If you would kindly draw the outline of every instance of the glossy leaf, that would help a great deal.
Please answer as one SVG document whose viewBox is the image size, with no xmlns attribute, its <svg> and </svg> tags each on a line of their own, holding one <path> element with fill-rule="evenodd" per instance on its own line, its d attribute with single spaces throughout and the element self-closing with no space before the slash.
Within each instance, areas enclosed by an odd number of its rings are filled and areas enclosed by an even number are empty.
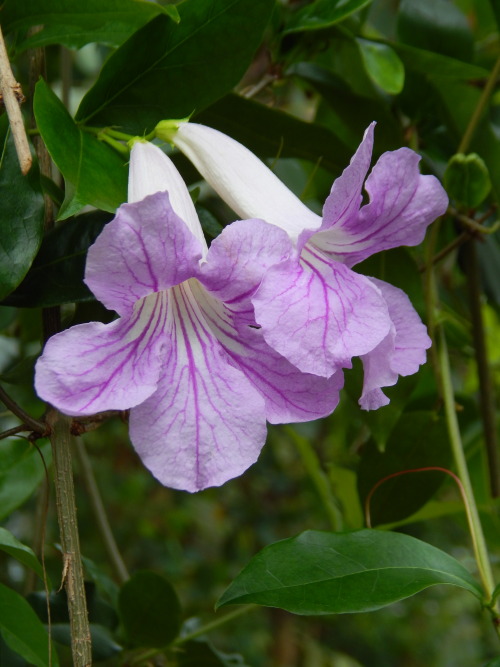
<svg viewBox="0 0 500 667">
<path fill-rule="evenodd" d="M 86 257 L 89 246 L 93 243 L 111 216 L 101 212 L 94 212 L 78 216 L 56 227 L 45 237 L 33 266 L 20 286 L 4 302 L 21 307 L 47 307 L 67 303 L 93 300 L 94 297 L 83 281 Z"/>
<path fill-rule="evenodd" d="M 128 131 L 140 134 L 153 129 L 158 122 L 166 118 L 182 118 L 209 105 L 231 90 L 243 75 L 260 41 L 274 4 L 271 0 L 190 0 L 180 5 L 181 22 L 177 25 L 163 16 L 159 16 L 137 32 L 107 60 L 97 81 L 84 98 L 77 113 L 78 121 L 107 125 L 120 125 Z"/>
<path fill-rule="evenodd" d="M 307 5 L 300 10 L 296 12 L 286 26 L 284 34 L 313 30 L 324 29 L 334 25 L 343 20 L 353 13 L 370 4 L 372 0 L 318 0 Z"/>
<path fill-rule="evenodd" d="M 401 92 L 404 84 L 404 67 L 396 52 L 388 45 L 375 42 L 363 39 L 356 39 L 365 67 L 367 73 L 374 83 L 387 93 L 395 95 Z"/>
<path fill-rule="evenodd" d="M 217 606 L 252 603 L 281 608 L 296 614 L 315 615 L 372 611 L 408 597 L 436 584 L 450 584 L 466 589 L 478 598 L 482 597 L 481 589 L 466 569 L 456 560 L 442 551 L 426 543 L 404 534 L 367 530 L 348 533 L 335 533 L 307 531 L 296 537 L 284 540 L 268 546 L 255 556 L 219 599 Z"/>
<path fill-rule="evenodd" d="M 294 157 L 306 159 L 336 173 L 340 172 L 348 163 L 352 154 L 349 148 L 329 130 L 316 124 L 305 122 L 281 111 L 273 109 L 236 95 L 228 95 L 202 113 L 195 116 L 193 120 L 213 127 L 229 135 L 246 146 L 261 157 Z"/>
<path fill-rule="evenodd" d="M 74 214 L 86 205 L 91 205 L 103 210 L 112 212 L 127 199 L 127 181 L 128 171 L 123 159 L 110 147 L 76 125 L 62 103 L 42 79 L 36 85 L 34 101 L 34 111 L 38 128 L 52 158 L 63 175 L 66 183 L 66 197 L 59 215 L 59 219 L 64 219 Z"/>
<path fill-rule="evenodd" d="M 373 441 L 364 450 L 358 470 L 358 487 L 361 501 L 363 505 L 369 493 L 379 481 L 394 473 L 423 467 L 436 466 L 447 468 L 450 464 L 450 453 L 446 425 L 443 419 L 430 412 L 418 411 L 403 414 L 390 433 L 384 453 L 380 452 Z M 412 514 L 422 507 L 435 493 L 445 478 L 445 473 L 433 471 L 403 475 L 386 481 L 376 489 L 371 499 L 370 510 L 372 524 L 389 523 L 400 520 Z"/>
<path fill-rule="evenodd" d="M 39 0 L 35 3 L 30 0 L 5 0 L 2 7 L 2 29 L 7 32 L 41 25 L 43 29 L 30 35 L 17 46 L 18 50 L 45 46 L 51 44 L 63 44 L 71 48 L 79 48 L 90 42 L 98 42 L 116 46 L 122 43 L 135 31 L 159 14 L 166 14 L 176 21 L 180 19 L 174 5 L 161 6 L 155 3 L 138 0 L 86 0 L 82 3 L 71 0 Z"/>
<path fill-rule="evenodd" d="M 119 594 L 119 611 L 127 638 L 132 645 L 159 648 L 169 645 L 178 635 L 181 622 L 180 616 L 181 612 L 180 604 L 172 585 L 163 577 L 151 571 L 142 571 L 134 574 L 122 587 Z"/>
<path fill-rule="evenodd" d="M 446 0 L 402 0 L 399 7 L 398 18 L 398 33 L 401 41 L 424 50 L 444 54 L 467 62 L 471 60 L 473 52 L 473 40 L 472 33 L 465 15 L 456 5 Z"/>
<path fill-rule="evenodd" d="M 43 569 L 41 564 L 32 549 L 18 540 L 6 528 L 0 527 L 0 550 L 7 553 L 27 567 L 33 570 L 39 577 L 43 579 Z"/>
<path fill-rule="evenodd" d="M 48 645 L 49 639 L 46 631 L 42 623 L 26 600 L 13 590 L 0 583 L 0 632 L 4 640 L 11 649 L 23 657 L 29 664 L 38 667 L 49 667 L 49 656 Z M 58 662 L 56 653 L 52 650 L 52 665 L 56 666 Z"/>
<path fill-rule="evenodd" d="M 45 472 L 39 453 L 32 445 L 17 439 L 3 441 L 0 450 L 0 520 L 7 516 L 29 498 L 44 478 Z M 42 445 L 40 450 L 44 457 L 47 467 L 51 465 L 51 451 L 49 445 Z"/>
<path fill-rule="evenodd" d="M 21 173 L 12 136 L 8 135 L 7 141 L 1 145 L 0 174 L 0 299 L 6 296 L 22 281 L 30 266 L 41 242 L 43 230 L 44 203 L 38 180 L 37 171 L 35 165 L 25 177 Z"/>
</svg>

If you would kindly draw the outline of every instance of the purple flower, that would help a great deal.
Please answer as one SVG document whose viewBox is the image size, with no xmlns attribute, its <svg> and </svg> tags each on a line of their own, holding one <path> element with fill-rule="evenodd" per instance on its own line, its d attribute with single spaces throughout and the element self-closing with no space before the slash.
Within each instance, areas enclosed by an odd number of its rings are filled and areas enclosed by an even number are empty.
<svg viewBox="0 0 500 667">
<path fill-rule="evenodd" d="M 243 218 L 260 218 L 286 231 L 295 250 L 267 271 L 258 289 L 251 298 L 257 320 L 267 343 L 302 371 L 328 377 L 351 365 L 352 357 L 360 356 L 366 371 L 360 405 L 365 409 L 375 409 L 389 402 L 380 387 L 395 385 L 398 375 L 414 374 L 426 358 L 425 350 L 431 345 L 426 330 L 405 294 L 391 285 L 356 273 L 350 268 L 374 253 L 402 245 L 417 245 L 423 240 L 427 226 L 447 209 L 447 196 L 436 178 L 419 174 L 419 155 L 406 148 L 383 154 L 367 177 L 372 155 L 374 123 L 370 126 L 349 165 L 334 183 L 324 206 L 323 218 L 313 213 L 253 154 L 233 139 L 211 128 L 187 122 L 166 121 L 157 126 L 157 135 L 170 141 L 188 157 L 211 186 Z M 363 187 L 370 201 L 362 206 Z"/>
<path fill-rule="evenodd" d="M 258 219 L 229 225 L 208 249 L 188 190 L 170 159 L 153 144 L 135 143 L 130 158 L 129 203 L 122 205 L 89 250 L 84 280 L 99 301 L 120 316 L 109 324 L 93 322 L 75 326 L 49 339 L 36 367 L 35 387 L 40 396 L 71 416 L 86 415 L 110 409 L 130 409 L 130 437 L 142 461 L 163 484 L 191 492 L 222 483 L 238 475 L 255 462 L 266 439 L 266 419 L 274 423 L 311 420 L 328 414 L 335 408 L 343 379 L 341 372 L 328 379 L 301 372 L 266 343 L 254 319 L 249 299 L 268 267 L 287 258 L 291 245 L 285 232 Z"/>
</svg>

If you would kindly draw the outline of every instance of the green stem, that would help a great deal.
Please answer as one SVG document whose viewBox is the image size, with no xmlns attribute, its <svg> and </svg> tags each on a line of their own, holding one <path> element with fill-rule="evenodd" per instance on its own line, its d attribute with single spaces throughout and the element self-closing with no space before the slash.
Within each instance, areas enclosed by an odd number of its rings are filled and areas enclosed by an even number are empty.
<svg viewBox="0 0 500 667">
<path fill-rule="evenodd" d="M 112 532 L 105 510 L 101 495 L 95 478 L 90 460 L 84 444 L 82 438 L 76 438 L 76 451 L 79 462 L 80 469 L 90 502 L 96 521 L 97 527 L 99 531 L 109 558 L 113 566 L 118 579 L 121 584 L 125 583 L 129 578 L 129 574 L 121 556 Z"/>
<path fill-rule="evenodd" d="M 478 570 L 487 598 L 491 599 L 495 586 L 486 543 L 468 470 L 457 418 L 447 344 L 443 328 L 439 326 L 439 348 L 438 352 L 440 364 L 443 398 L 451 447 L 458 475 L 463 486 L 470 514 L 471 533 Z"/>
<path fill-rule="evenodd" d="M 52 446 L 57 512 L 64 560 L 63 569 L 63 582 L 67 594 L 70 622 L 73 663 L 75 667 L 86 667 L 92 664 L 91 639 L 87 610 L 79 541 L 71 456 L 71 419 L 51 408 L 47 415 L 47 422 L 51 428 L 50 442 Z"/>
<path fill-rule="evenodd" d="M 319 459 L 314 449 L 307 438 L 301 436 L 291 427 L 286 425 L 284 429 L 296 446 L 299 452 L 305 467 L 320 497 L 330 522 L 333 531 L 338 531 L 342 530 L 343 524 L 343 517 L 337 505 L 336 500 L 332 493 L 328 478 L 322 469 Z"/>
<path fill-rule="evenodd" d="M 474 133 L 498 78 L 500 74 L 500 55 L 493 68 L 481 95 L 470 119 L 457 151 L 459 153 L 466 153 L 468 149 Z"/>
<path fill-rule="evenodd" d="M 248 605 L 242 606 L 229 613 L 202 626 L 196 630 L 175 640 L 173 644 L 174 646 L 178 646 L 204 635 L 208 634 L 214 630 L 239 617 L 258 608 L 258 604 L 252 604 Z"/>
<path fill-rule="evenodd" d="M 105 132 L 103 132 L 98 135 L 98 138 L 103 141 L 109 145 L 115 150 L 125 157 L 129 157 L 129 149 L 123 144 Z"/>
<path fill-rule="evenodd" d="M 198 629 L 175 640 L 171 646 L 177 647 L 182 645 L 201 636 L 206 635 L 233 620 L 257 608 L 257 604 L 251 604 L 240 607 L 233 611 L 228 613 L 217 619 L 199 627 Z M 136 664 L 150 659 L 166 651 L 170 647 L 166 647 L 162 649 L 153 649 L 142 653 L 130 664 Z"/>
</svg>

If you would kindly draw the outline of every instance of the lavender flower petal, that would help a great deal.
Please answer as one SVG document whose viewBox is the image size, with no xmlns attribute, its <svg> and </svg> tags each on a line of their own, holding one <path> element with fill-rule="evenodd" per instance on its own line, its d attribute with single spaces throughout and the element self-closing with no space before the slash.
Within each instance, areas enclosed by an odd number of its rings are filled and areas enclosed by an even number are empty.
<svg viewBox="0 0 500 667">
<path fill-rule="evenodd" d="M 128 409 L 142 402 L 156 390 L 162 366 L 164 339 L 163 333 L 167 316 L 167 298 L 165 292 L 152 295 L 137 302 L 130 317 L 117 320 L 107 325 L 94 322 L 75 326 L 50 338 L 36 365 L 35 386 L 38 395 L 69 415 L 86 415 L 110 409 Z"/>
<path fill-rule="evenodd" d="M 158 390 L 149 398 L 130 413 L 130 437 L 141 459 L 159 481 L 168 486 L 193 492 L 211 486 L 221 485 L 228 480 L 241 474 L 256 461 L 266 438 L 265 413 L 264 401 L 242 372 L 235 367 L 208 326 L 188 283 L 172 288 L 170 293 L 172 310 L 167 336 L 170 341 Z"/>
<path fill-rule="evenodd" d="M 343 375 L 341 371 L 328 378 L 301 372 L 266 343 L 259 328 L 242 321 L 240 313 L 212 298 L 210 294 L 199 288 L 194 293 L 209 326 L 232 361 L 233 365 L 243 372 L 251 383 L 264 398 L 266 405 L 266 419 L 272 423 L 303 422 L 329 415 L 339 403 L 339 392 L 343 385 Z"/>
<path fill-rule="evenodd" d="M 447 210 L 448 198 L 438 180 L 433 176 L 421 176 L 419 170 L 420 156 L 406 148 L 383 154 L 368 177 L 365 187 L 371 201 L 359 210 L 362 182 L 368 168 L 371 151 L 370 139 L 372 132 L 368 132 L 348 167 L 334 184 L 331 193 L 325 203 L 322 229 L 312 236 L 310 242 L 334 259 L 351 267 L 375 253 L 402 245 L 413 246 L 422 242 L 428 225 Z"/>
<path fill-rule="evenodd" d="M 372 278 L 370 280 L 380 289 L 387 303 L 392 324 L 391 331 L 377 347 L 362 357 L 364 369 L 364 382 L 362 395 L 359 402 L 362 408 L 368 410 L 376 409 L 389 403 L 389 400 L 381 390 L 381 387 L 392 386 L 396 383 L 399 375 L 404 376 L 416 373 L 418 369 L 426 360 L 426 350 L 432 344 L 424 326 L 406 294 L 401 290 L 383 281 Z"/>
<path fill-rule="evenodd" d="M 329 377 L 342 368 L 350 367 L 352 357 L 368 353 L 382 341 L 390 330 L 391 323 L 385 301 L 377 287 L 368 279 L 353 272 L 343 265 L 330 260 L 307 246 L 302 253 L 301 262 L 291 259 L 271 268 L 267 273 L 252 300 L 255 309 L 256 321 L 261 327 L 266 342 L 303 372 Z"/>
<path fill-rule="evenodd" d="M 116 311 L 121 315 L 128 315 L 136 301 L 149 294 L 171 287 L 194 275 L 203 252 L 202 244 L 195 238 L 186 225 L 173 211 L 166 191 L 149 196 L 137 203 L 121 205 L 113 221 L 108 223 L 88 252 L 85 281 L 96 297 L 108 308 Z"/>
</svg>

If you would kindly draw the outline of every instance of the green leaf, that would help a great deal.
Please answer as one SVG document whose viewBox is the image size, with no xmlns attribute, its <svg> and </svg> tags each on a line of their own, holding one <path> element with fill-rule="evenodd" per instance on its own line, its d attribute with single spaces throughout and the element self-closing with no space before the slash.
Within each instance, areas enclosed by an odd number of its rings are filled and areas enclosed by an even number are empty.
<svg viewBox="0 0 500 667">
<path fill-rule="evenodd" d="M 0 550 L 4 551 L 27 567 L 33 570 L 39 577 L 43 579 L 43 569 L 41 564 L 32 549 L 15 538 L 7 529 L 0 527 Z"/>
<path fill-rule="evenodd" d="M 398 18 L 398 33 L 402 42 L 425 50 L 439 53 L 468 62 L 472 59 L 473 51 L 473 36 L 466 15 L 452 3 L 447 0 L 402 0 L 399 7 Z"/>
<path fill-rule="evenodd" d="M 3 441 L 0 450 L 0 519 L 4 518 L 28 499 L 44 478 L 45 472 L 40 456 L 34 446 L 17 439 Z M 43 445 L 40 449 L 45 459 L 46 465 L 50 467 L 51 459 L 50 445 Z"/>
<path fill-rule="evenodd" d="M 431 412 L 417 411 L 403 414 L 391 432 L 384 452 L 380 452 L 375 443 L 371 442 L 364 450 L 358 471 L 358 489 L 363 506 L 369 493 L 379 481 L 394 473 L 412 469 L 433 466 L 447 468 L 450 464 L 450 453 L 446 425 L 443 419 Z M 422 507 L 435 493 L 445 478 L 445 473 L 434 471 L 411 473 L 387 480 L 374 492 L 370 504 L 371 524 L 389 523 L 400 520 L 412 514 Z"/>
<path fill-rule="evenodd" d="M 214 667 L 246 667 L 246 664 L 242 656 L 233 654 L 225 654 L 217 650 L 207 640 L 192 640 L 182 644 L 178 649 L 178 667 Z"/>
<path fill-rule="evenodd" d="M 359 38 L 356 41 L 359 48 L 364 64 L 367 73 L 373 82 L 386 92 L 393 95 L 399 94 L 403 88 L 404 84 L 404 66 L 396 52 L 388 45 Z"/>
<path fill-rule="evenodd" d="M 309 160 L 337 174 L 348 164 L 352 154 L 349 148 L 329 130 L 316 124 L 305 122 L 281 111 L 275 110 L 236 95 L 228 95 L 196 117 L 196 121 L 213 127 L 229 135 L 262 157 L 295 157 Z"/>
<path fill-rule="evenodd" d="M 324 29 L 330 27 L 343 20 L 353 13 L 365 7 L 371 3 L 371 0 L 316 0 L 295 13 L 285 27 L 284 34 L 313 30 Z"/>
<path fill-rule="evenodd" d="M 0 164 L 0 299 L 10 293 L 23 279 L 27 272 L 39 247 L 43 233 L 44 203 L 39 184 L 37 170 L 35 165 L 25 177 L 21 173 L 12 136 L 8 135 L 8 139 L 2 146 Z"/>
<path fill-rule="evenodd" d="M 377 120 L 375 148 L 375 153 L 381 153 L 387 150 L 393 150 L 401 146 L 403 142 L 403 138 L 400 124 L 392 113 L 389 107 L 382 100 L 360 95 L 352 91 L 343 79 L 333 72 L 323 67 L 307 62 L 300 62 L 289 69 L 289 73 L 299 77 L 311 85 L 322 96 L 323 101 L 318 110 L 318 122 L 324 124 L 345 144 L 349 146 L 347 162 L 359 145 L 365 130 L 373 120 Z M 324 120 L 326 104 L 328 113 L 326 120 Z"/>
<path fill-rule="evenodd" d="M 166 14 L 175 21 L 179 20 L 177 9 L 172 5 L 162 6 L 156 3 L 139 0 L 86 0 L 80 3 L 69 0 L 39 0 L 35 3 L 31 0 L 5 0 L 2 9 L 2 29 L 6 32 L 42 25 L 42 30 L 30 35 L 17 46 L 17 50 L 24 50 L 28 48 L 42 47 L 51 44 L 63 44 L 71 48 L 79 48 L 90 42 L 98 42 L 116 46 L 121 44 L 134 32 L 159 14 Z"/>
<path fill-rule="evenodd" d="M 455 585 L 482 599 L 482 590 L 466 569 L 456 560 L 439 549 L 407 535 L 373 530 L 363 530 L 349 533 L 332 533 L 308 530 L 296 537 L 280 541 L 265 548 L 251 560 L 217 602 L 217 608 L 229 604 L 245 604 L 252 603 L 281 608 L 296 614 L 315 615 L 372 611 L 408 597 L 437 584 Z"/>
<path fill-rule="evenodd" d="M 43 625 L 27 601 L 16 592 L 0 583 L 0 632 L 4 640 L 9 647 L 24 658 L 29 664 L 39 667 L 49 667 L 49 653 L 48 648 L 49 638 Z M 52 650 L 52 665 L 56 666 L 58 662 L 56 653 Z"/>
<path fill-rule="evenodd" d="M 151 571 L 141 571 L 133 575 L 122 587 L 119 594 L 119 611 L 127 638 L 133 645 L 160 648 L 166 646 L 174 640 L 178 635 L 181 623 L 181 610 L 179 601 L 171 584 L 163 577 Z"/>
<path fill-rule="evenodd" d="M 38 128 L 51 156 L 65 178 L 66 186 L 66 197 L 59 215 L 59 219 L 64 219 L 74 214 L 87 204 L 106 211 L 114 212 L 118 206 L 127 200 L 127 181 L 128 171 L 122 158 L 110 147 L 76 125 L 62 103 L 42 79 L 36 85 L 34 100 L 34 111 Z"/>
<path fill-rule="evenodd" d="M 110 215 L 102 212 L 91 212 L 67 221 L 53 229 L 45 238 L 31 269 L 19 287 L 6 299 L 5 303 L 22 307 L 48 307 L 65 303 L 88 301 L 95 299 L 83 281 L 87 251 L 110 219 Z"/>
<path fill-rule="evenodd" d="M 116 642 L 108 628 L 98 624 L 90 623 L 89 625 L 91 637 L 91 641 L 92 657 L 94 661 L 108 660 L 122 651 L 123 647 Z M 51 626 L 51 633 L 54 640 L 66 646 L 71 646 L 71 627 L 69 623 L 53 623 Z"/>
<path fill-rule="evenodd" d="M 459 153 L 451 157 L 448 163 L 444 176 L 444 184 L 448 194 L 452 199 L 470 209 L 477 208 L 484 200 L 488 195 L 491 190 L 491 181 L 487 167 L 481 157 L 475 153 L 471 153 L 467 155 Z"/>
<path fill-rule="evenodd" d="M 398 43 L 391 43 L 391 47 L 397 52 L 407 70 L 417 72 L 424 75 L 429 78 L 434 78 L 438 77 L 448 79 L 463 81 L 486 78 L 488 77 L 490 71 L 482 67 L 464 62 L 456 58 L 397 42 Z"/>
<path fill-rule="evenodd" d="M 107 60 L 97 81 L 84 98 L 77 113 L 77 120 L 85 122 L 92 120 L 93 124 L 120 125 L 127 131 L 141 134 L 154 128 L 159 121 L 168 118 L 183 118 L 206 107 L 231 90 L 244 74 L 260 41 L 274 4 L 273 0 L 190 0 L 180 5 L 181 21 L 177 26 L 163 16 L 159 16 L 137 32 Z"/>
<path fill-rule="evenodd" d="M 490 5 L 497 24 L 497 27 L 500 28 L 500 4 L 499 0 L 490 0 Z M 500 663 L 500 659 L 499 657 L 499 661 Z"/>
<path fill-rule="evenodd" d="M 85 568 L 85 572 L 88 578 L 92 579 L 101 595 L 115 608 L 118 606 L 118 586 L 96 563 L 87 557 L 82 556 L 82 561 Z"/>
</svg>

